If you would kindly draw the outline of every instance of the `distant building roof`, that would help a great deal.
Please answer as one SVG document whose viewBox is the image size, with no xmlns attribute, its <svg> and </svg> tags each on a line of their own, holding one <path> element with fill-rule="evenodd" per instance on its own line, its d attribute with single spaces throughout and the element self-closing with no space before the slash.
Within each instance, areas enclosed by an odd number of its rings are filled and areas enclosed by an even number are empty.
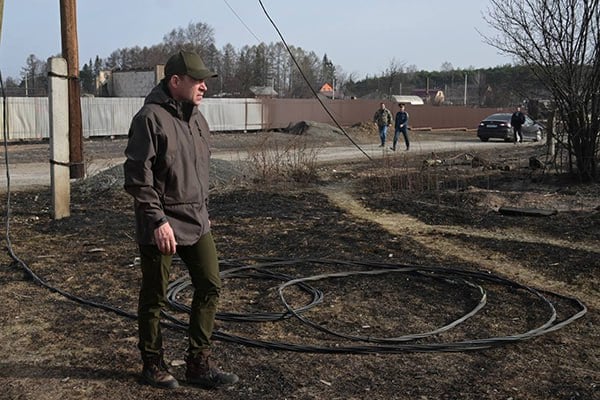
<svg viewBox="0 0 600 400">
<path fill-rule="evenodd" d="M 402 103 L 414 105 L 422 105 L 425 103 L 424 102 L 422 98 L 418 96 L 408 95 L 392 95 L 392 100 L 397 103 Z"/>
<path fill-rule="evenodd" d="M 331 92 L 333 91 L 333 87 L 328 83 L 324 83 L 320 89 L 320 92 Z"/>
</svg>

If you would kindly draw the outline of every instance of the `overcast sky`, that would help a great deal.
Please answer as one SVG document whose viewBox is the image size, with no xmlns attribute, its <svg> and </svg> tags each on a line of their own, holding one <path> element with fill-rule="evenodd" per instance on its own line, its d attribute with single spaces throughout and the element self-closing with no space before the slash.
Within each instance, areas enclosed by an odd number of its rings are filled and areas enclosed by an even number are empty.
<svg viewBox="0 0 600 400">
<path fill-rule="evenodd" d="M 420 0 L 416 1 L 386 0 L 262 0 L 263 5 L 282 33 L 288 44 L 314 52 L 321 58 L 324 54 L 347 74 L 354 74 L 354 79 L 362 79 L 366 76 L 381 75 L 393 62 L 399 65 L 416 66 L 418 70 L 440 70 L 443 62 L 449 62 L 456 68 L 485 68 L 508 64 L 513 61 L 482 41 L 479 31 L 489 36 L 495 36 L 481 16 L 488 7 L 488 0 Z M 119 48 L 150 46 L 161 42 L 164 35 L 176 28 L 185 28 L 191 23 L 203 22 L 213 27 L 217 47 L 220 49 L 229 42 L 238 50 L 243 46 L 280 41 L 277 33 L 267 18 L 258 0 L 79 0 L 77 4 L 77 20 L 80 61 L 82 65 L 97 56 L 105 58 Z M 5 0 L 0 46 L 0 68 L 3 77 L 19 77 L 21 69 L 30 53 L 42 60 L 61 53 L 59 0 Z"/>
</svg>

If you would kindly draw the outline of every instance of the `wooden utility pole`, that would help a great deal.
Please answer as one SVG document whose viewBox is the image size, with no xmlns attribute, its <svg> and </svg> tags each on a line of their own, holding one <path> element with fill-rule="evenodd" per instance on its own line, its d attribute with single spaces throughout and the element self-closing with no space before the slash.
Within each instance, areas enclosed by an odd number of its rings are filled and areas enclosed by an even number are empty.
<svg viewBox="0 0 600 400">
<path fill-rule="evenodd" d="M 83 159 L 82 122 L 80 96 L 79 65 L 76 14 L 76 0 L 60 0 L 61 35 L 62 41 L 62 56 L 67 62 L 67 74 L 69 78 L 68 96 L 69 110 L 69 152 L 70 174 L 70 178 L 83 178 L 85 175 L 85 171 Z"/>
</svg>

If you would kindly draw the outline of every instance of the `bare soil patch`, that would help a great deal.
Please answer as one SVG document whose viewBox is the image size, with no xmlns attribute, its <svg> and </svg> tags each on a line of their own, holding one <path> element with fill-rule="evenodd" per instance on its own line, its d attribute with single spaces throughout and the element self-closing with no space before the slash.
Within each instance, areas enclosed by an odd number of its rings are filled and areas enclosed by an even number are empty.
<svg viewBox="0 0 600 400">
<path fill-rule="evenodd" d="M 241 376 L 237 386 L 209 392 L 184 385 L 170 393 L 139 384 L 141 365 L 136 347 L 136 325 L 134 319 L 77 301 L 77 299 L 135 314 L 139 280 L 131 199 L 123 192 L 120 165 L 73 185 L 71 218 L 51 220 L 49 190 L 32 190 L 3 195 L 11 248 L 22 264 L 5 254 L 0 260 L 0 300 L 4 307 L 0 317 L 0 369 L 1 399 L 193 399 L 600 399 L 600 340 L 599 287 L 600 185 L 580 185 L 560 175 L 528 168 L 529 157 L 544 155 L 542 146 L 508 146 L 504 149 L 474 154 L 395 154 L 381 160 L 322 163 L 318 168 L 318 178 L 309 184 L 286 181 L 257 182 L 234 162 L 215 161 L 211 213 L 212 227 L 223 264 L 224 282 L 216 354 L 220 366 Z M 579 299 L 589 308 L 587 314 L 554 332 L 477 349 L 463 344 L 475 340 L 518 335 L 543 325 L 553 314 L 547 302 L 520 287 L 471 277 L 465 282 L 444 270 L 487 274 L 542 291 L 555 308 L 557 322 L 576 314 L 578 305 L 563 295 Z M 345 137 L 326 127 L 312 127 L 300 133 L 313 147 L 347 143 Z M 215 148 L 254 147 L 265 138 L 259 134 L 219 134 L 214 137 Z M 186 345 L 185 331 L 165 327 L 167 360 L 182 360 Z M 294 309 L 322 299 L 301 314 L 312 326 L 294 317 L 280 318 L 286 311 L 277 287 L 288 280 L 312 277 L 309 281 L 282 289 L 284 299 Z M 547 217 L 514 217 L 497 213 L 500 206 L 557 209 L 557 214 Z M 98 157 L 107 152 L 123 152 L 123 140 L 87 142 L 86 152 Z M 476 308 L 483 298 L 479 286 L 484 288 L 487 302 L 475 315 L 436 335 L 388 341 L 437 330 Z M 370 124 L 348 129 L 359 143 L 372 142 L 377 136 Z M 76 297 L 75 301 L 35 283 L 23 263 L 49 285 Z M 271 133 L 271 139 L 284 143 L 299 135 Z M 422 272 L 394 270 L 369 274 L 388 267 L 411 266 Z M 172 279 L 185 278 L 184 267 L 174 264 Z M 186 305 L 190 292 L 184 286 L 176 300 Z M 413 132 L 421 141 L 442 133 Z M 169 310 L 174 319 L 187 320 L 183 311 Z M 175 361 L 174 372 L 181 379 L 185 372 Z M 486 161 L 483 166 L 472 162 L 474 156 Z M 474 134 L 459 131 L 458 138 Z M 238 266 L 255 266 L 240 272 Z M 235 336 L 249 338 L 242 344 Z M 435 350 L 447 342 L 452 346 Z"/>
</svg>

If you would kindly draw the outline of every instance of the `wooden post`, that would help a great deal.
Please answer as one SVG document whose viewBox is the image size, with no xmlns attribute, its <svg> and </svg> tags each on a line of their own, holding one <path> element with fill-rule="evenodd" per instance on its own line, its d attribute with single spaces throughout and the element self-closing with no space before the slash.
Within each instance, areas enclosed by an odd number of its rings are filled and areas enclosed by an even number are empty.
<svg viewBox="0 0 600 400">
<path fill-rule="evenodd" d="M 51 162 L 50 169 L 53 208 L 52 215 L 55 220 L 70 216 L 69 141 L 69 112 L 67 66 L 65 59 L 56 57 L 48 59 L 49 75 L 49 96 L 50 158 Z"/>
<path fill-rule="evenodd" d="M 85 174 L 83 155 L 82 126 L 80 95 L 79 67 L 78 54 L 78 46 L 76 16 L 76 0 L 60 0 L 61 33 L 62 43 L 62 54 L 67 62 L 69 81 L 68 100 L 69 98 L 69 144 L 70 174 L 71 178 L 83 178 Z"/>
</svg>

